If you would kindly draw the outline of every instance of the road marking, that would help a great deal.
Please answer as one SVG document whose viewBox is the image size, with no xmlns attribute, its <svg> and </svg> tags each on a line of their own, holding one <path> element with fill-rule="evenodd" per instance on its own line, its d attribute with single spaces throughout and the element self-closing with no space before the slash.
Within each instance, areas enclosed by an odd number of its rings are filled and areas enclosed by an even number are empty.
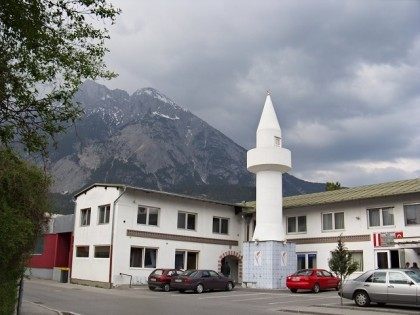
<svg viewBox="0 0 420 315">
<path fill-rule="evenodd" d="M 229 301 L 233 302 L 239 302 L 246 301 L 261 300 L 272 299 L 276 297 L 271 296 L 270 297 L 266 297 L 254 298 L 242 299 L 232 300 Z"/>
<path fill-rule="evenodd" d="M 294 303 L 298 302 L 295 300 L 294 301 L 290 301 L 276 302 L 267 303 L 271 305 L 276 304 L 281 304 Z M 318 300 L 326 299 L 330 299 L 333 297 L 321 297 L 317 298 L 306 299 L 303 301 Z"/>
<path fill-rule="evenodd" d="M 235 294 L 225 295 L 221 295 L 206 297 L 201 297 L 198 299 L 210 299 L 225 298 L 234 297 L 247 296 L 262 295 L 266 295 L 270 293 L 255 293 L 253 294 Z"/>
</svg>

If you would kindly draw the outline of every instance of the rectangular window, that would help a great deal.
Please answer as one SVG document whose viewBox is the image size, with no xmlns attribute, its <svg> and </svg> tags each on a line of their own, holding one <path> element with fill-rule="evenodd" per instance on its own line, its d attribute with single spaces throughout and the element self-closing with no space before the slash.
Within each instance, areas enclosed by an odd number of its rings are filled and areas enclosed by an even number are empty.
<svg viewBox="0 0 420 315">
<path fill-rule="evenodd" d="M 331 212 L 329 213 L 323 213 L 322 216 L 322 229 L 323 231 L 336 230 L 340 230 L 344 229 L 344 212 Z"/>
<path fill-rule="evenodd" d="M 275 146 L 276 146 L 280 147 L 281 145 L 281 138 L 276 136 L 274 138 Z"/>
<path fill-rule="evenodd" d="M 194 213 L 190 213 L 178 211 L 178 218 L 177 227 L 180 229 L 195 230 L 196 226 L 196 214 Z"/>
<path fill-rule="evenodd" d="M 36 238 L 35 246 L 34 250 L 33 255 L 42 255 L 44 252 L 44 235 L 41 235 Z"/>
<path fill-rule="evenodd" d="M 297 268 L 298 270 L 305 269 L 309 269 L 316 268 L 317 266 L 317 254 L 315 253 L 297 253 Z"/>
<path fill-rule="evenodd" d="M 175 254 L 175 269 L 184 269 L 185 263 L 185 251 L 176 251 Z"/>
<path fill-rule="evenodd" d="M 98 207 L 98 224 L 105 224 L 109 223 L 110 215 L 110 205 L 104 205 Z"/>
<path fill-rule="evenodd" d="M 358 269 L 355 271 L 363 271 L 363 251 L 351 251 L 352 258 L 352 262 L 357 262 L 358 264 Z"/>
<path fill-rule="evenodd" d="M 367 209 L 368 217 L 368 223 L 369 227 L 389 226 L 393 226 L 394 224 L 394 220 L 393 207 L 384 207 L 386 208 L 381 208 Z"/>
<path fill-rule="evenodd" d="M 145 251 L 144 268 L 156 268 L 157 249 L 147 248 L 146 247 Z"/>
<path fill-rule="evenodd" d="M 405 221 L 406 225 L 415 225 L 420 224 L 420 204 L 415 204 L 411 205 L 404 205 L 404 209 Z"/>
<path fill-rule="evenodd" d="M 76 257 L 89 257 L 89 246 L 76 246 Z"/>
<path fill-rule="evenodd" d="M 213 233 L 222 234 L 228 234 L 228 231 L 229 219 L 227 218 L 213 217 Z"/>
<path fill-rule="evenodd" d="M 44 235 L 37 237 L 33 253 L 35 255 L 42 255 L 44 251 Z"/>
<path fill-rule="evenodd" d="M 110 252 L 110 246 L 94 246 L 94 257 L 97 258 L 109 258 Z"/>
<path fill-rule="evenodd" d="M 130 267 L 139 268 L 156 268 L 157 254 L 157 250 L 158 249 L 154 248 L 153 248 L 131 247 L 130 254 Z"/>
<path fill-rule="evenodd" d="M 139 224 L 141 224 L 154 226 L 158 226 L 159 210 L 161 209 L 157 208 L 140 206 L 138 207 L 137 222 Z"/>
<path fill-rule="evenodd" d="M 81 226 L 88 226 L 90 225 L 90 221 L 91 209 L 89 208 L 85 208 L 87 209 L 81 209 Z"/>
<path fill-rule="evenodd" d="M 198 252 L 193 251 L 177 250 L 175 253 L 175 269 L 184 269 L 182 270 L 189 269 L 197 269 L 198 257 Z"/>
<path fill-rule="evenodd" d="M 287 233 L 302 233 L 306 232 L 306 216 L 298 216 L 296 217 L 288 217 L 287 220 Z"/>
<path fill-rule="evenodd" d="M 131 247 L 130 258 L 130 267 L 135 267 L 140 268 L 142 267 L 143 255 L 143 248 Z"/>
</svg>

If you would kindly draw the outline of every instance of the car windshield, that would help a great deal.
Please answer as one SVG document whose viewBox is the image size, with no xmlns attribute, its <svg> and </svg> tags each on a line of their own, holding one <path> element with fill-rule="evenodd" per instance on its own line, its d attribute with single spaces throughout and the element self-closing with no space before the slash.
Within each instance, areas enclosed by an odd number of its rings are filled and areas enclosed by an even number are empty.
<svg viewBox="0 0 420 315">
<path fill-rule="evenodd" d="M 151 274 L 154 275 L 162 275 L 163 274 L 163 270 L 162 269 L 158 269 L 156 270 Z"/>
<path fill-rule="evenodd" d="M 294 275 L 299 276 L 307 276 L 311 275 L 313 271 L 311 270 L 301 270 L 297 271 Z"/>
<path fill-rule="evenodd" d="M 193 277 L 197 274 L 197 270 L 188 270 L 184 271 L 181 275 L 184 276 L 188 276 Z"/>
<path fill-rule="evenodd" d="M 420 283 L 420 271 L 412 270 L 408 270 L 410 271 L 404 271 L 409 277 L 417 283 Z"/>
</svg>

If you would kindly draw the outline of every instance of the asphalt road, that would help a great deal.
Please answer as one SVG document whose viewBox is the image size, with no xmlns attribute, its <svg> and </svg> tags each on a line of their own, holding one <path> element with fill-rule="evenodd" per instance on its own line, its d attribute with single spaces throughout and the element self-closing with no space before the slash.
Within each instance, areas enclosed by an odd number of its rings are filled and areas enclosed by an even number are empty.
<svg viewBox="0 0 420 315">
<path fill-rule="evenodd" d="M 24 281 L 24 300 L 39 304 L 53 309 L 86 315 L 105 314 L 109 315 L 114 314 L 198 314 L 202 315 L 213 314 L 297 314 L 296 307 L 304 308 L 308 311 L 314 310 L 314 314 L 371 314 L 389 313 L 388 309 L 380 309 L 375 311 L 374 308 L 366 309 L 358 309 L 354 307 L 351 301 L 346 300 L 347 309 L 338 309 L 340 301 L 336 291 L 328 291 L 315 294 L 309 292 L 293 294 L 288 291 L 268 291 L 237 288 L 230 292 L 211 292 L 200 294 L 171 292 L 151 291 L 146 287 L 136 287 L 129 289 L 103 289 L 85 286 L 58 283 L 46 280 L 33 279 Z M 397 311 L 400 315 L 405 313 Z"/>
</svg>

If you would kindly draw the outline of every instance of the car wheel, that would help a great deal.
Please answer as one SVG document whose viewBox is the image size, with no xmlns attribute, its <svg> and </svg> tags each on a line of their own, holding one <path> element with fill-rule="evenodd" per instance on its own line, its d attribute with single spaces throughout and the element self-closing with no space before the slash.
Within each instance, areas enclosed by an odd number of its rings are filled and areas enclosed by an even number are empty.
<svg viewBox="0 0 420 315">
<path fill-rule="evenodd" d="M 297 291 L 297 289 L 293 288 L 294 289 L 290 289 L 290 290 L 292 293 L 296 293 Z"/>
<path fill-rule="evenodd" d="M 233 285 L 232 282 L 228 282 L 226 287 L 226 291 L 231 291 L 233 289 Z"/>
<path fill-rule="evenodd" d="M 314 283 L 316 284 L 314 285 L 312 290 L 314 293 L 318 293 L 320 291 L 320 287 L 318 283 Z"/>
<path fill-rule="evenodd" d="M 163 287 L 163 289 L 165 292 L 169 292 L 170 290 L 170 285 L 169 284 L 165 284 Z"/>
<path fill-rule="evenodd" d="M 149 286 L 149 290 L 154 291 L 155 288 L 153 286 Z"/>
<path fill-rule="evenodd" d="M 197 292 L 195 293 L 201 294 L 204 290 L 204 288 L 202 284 L 198 284 L 196 287 L 195 291 Z"/>
<path fill-rule="evenodd" d="M 361 307 L 365 307 L 369 305 L 370 303 L 370 299 L 367 293 L 363 291 L 359 291 L 355 293 L 354 300 L 356 304 L 357 305 Z"/>
</svg>

